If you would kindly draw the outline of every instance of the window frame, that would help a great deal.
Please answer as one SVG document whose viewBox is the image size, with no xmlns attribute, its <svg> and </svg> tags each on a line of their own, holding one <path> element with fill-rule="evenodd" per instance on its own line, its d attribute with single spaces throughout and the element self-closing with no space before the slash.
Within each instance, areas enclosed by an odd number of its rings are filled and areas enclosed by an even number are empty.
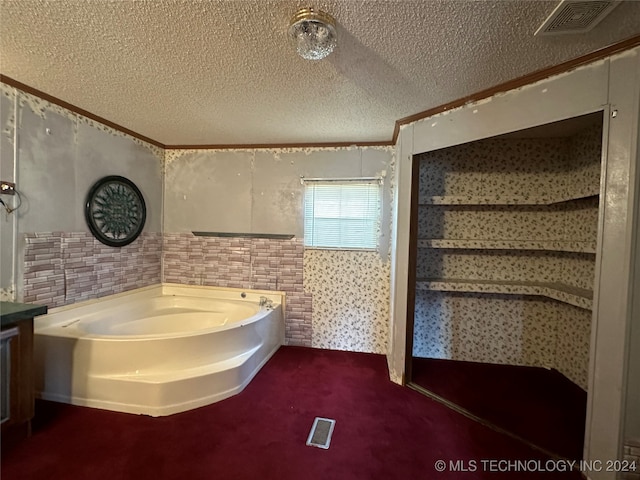
<svg viewBox="0 0 640 480">
<path fill-rule="evenodd" d="M 383 215 L 383 193 L 384 177 L 361 177 L 339 178 L 307 178 L 301 177 L 301 183 L 304 187 L 303 194 L 303 204 L 302 208 L 303 212 L 303 241 L 305 249 L 321 250 L 378 252 L 381 246 L 381 231 Z M 350 185 L 348 184 L 375 185 L 377 188 L 377 205 L 375 211 L 374 227 L 375 245 L 371 247 L 343 246 L 330 246 L 308 245 L 307 242 L 308 235 L 307 230 L 307 187 L 313 185 Z"/>
</svg>

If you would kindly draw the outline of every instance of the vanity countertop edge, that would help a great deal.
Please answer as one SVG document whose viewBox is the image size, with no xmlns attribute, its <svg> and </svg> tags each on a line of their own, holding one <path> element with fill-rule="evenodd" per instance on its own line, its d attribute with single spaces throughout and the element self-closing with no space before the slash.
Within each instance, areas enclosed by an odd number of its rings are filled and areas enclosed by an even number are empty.
<svg viewBox="0 0 640 480">
<path fill-rule="evenodd" d="M 44 305 L 28 304 L 2 301 L 0 304 L 0 326 L 4 327 L 10 325 L 14 324 L 20 321 L 30 319 L 36 316 L 46 314 L 48 310 L 48 307 Z"/>
</svg>

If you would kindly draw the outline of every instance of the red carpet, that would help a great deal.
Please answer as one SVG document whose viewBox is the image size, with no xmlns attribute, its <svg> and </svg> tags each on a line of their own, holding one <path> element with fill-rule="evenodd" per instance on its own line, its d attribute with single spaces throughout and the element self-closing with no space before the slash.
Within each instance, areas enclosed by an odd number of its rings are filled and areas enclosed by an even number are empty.
<svg viewBox="0 0 640 480">
<path fill-rule="evenodd" d="M 581 460 L 584 438 L 584 429 L 586 414 L 586 392 L 555 370 L 538 368 L 434 359 L 414 358 L 412 371 L 413 382 L 460 406 L 482 418 L 563 457 Z"/>
<path fill-rule="evenodd" d="M 539 479 L 580 479 L 577 473 L 507 473 L 487 471 L 496 469 L 480 461 L 514 459 L 546 461 L 539 453 L 456 413 L 410 389 L 389 382 L 385 356 L 290 347 L 282 347 L 240 395 L 210 406 L 168 417 L 152 418 L 39 401 L 33 436 L 4 455 L 2 461 L 2 480 L 25 479 L 87 480 L 116 479 L 190 480 L 235 479 L 385 479 Z M 331 417 L 337 421 L 329 451 L 307 446 L 305 442 L 315 416 Z M 475 472 L 450 472 L 450 461 L 460 461 L 458 467 L 470 467 L 469 461 L 475 462 Z M 447 462 L 446 472 L 438 473 L 433 467 L 439 458 Z"/>
</svg>

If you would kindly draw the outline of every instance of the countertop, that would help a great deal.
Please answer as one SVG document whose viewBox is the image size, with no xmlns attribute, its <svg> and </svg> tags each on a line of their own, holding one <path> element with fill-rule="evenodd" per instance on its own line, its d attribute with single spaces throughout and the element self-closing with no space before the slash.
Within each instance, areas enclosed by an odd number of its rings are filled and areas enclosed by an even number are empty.
<svg viewBox="0 0 640 480">
<path fill-rule="evenodd" d="M 48 307 L 41 305 L 17 303 L 18 302 L 8 302 L 2 301 L 0 304 L 0 325 L 3 327 L 7 325 L 13 324 L 22 320 L 29 319 L 39 315 L 47 314 Z"/>
</svg>

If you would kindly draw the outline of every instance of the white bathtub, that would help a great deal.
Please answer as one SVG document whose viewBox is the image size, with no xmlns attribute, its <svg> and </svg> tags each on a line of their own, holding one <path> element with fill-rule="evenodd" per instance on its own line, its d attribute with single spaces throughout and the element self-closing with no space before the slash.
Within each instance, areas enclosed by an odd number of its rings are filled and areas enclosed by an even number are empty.
<svg viewBox="0 0 640 480">
<path fill-rule="evenodd" d="M 209 404 L 240 393 L 284 341 L 284 293 L 220 288 L 162 284 L 49 310 L 49 314 L 36 318 L 34 346 L 37 396 L 44 399 L 123 412 L 161 416 L 181 412 Z M 273 303 L 271 307 L 259 306 L 261 296 Z"/>
</svg>

